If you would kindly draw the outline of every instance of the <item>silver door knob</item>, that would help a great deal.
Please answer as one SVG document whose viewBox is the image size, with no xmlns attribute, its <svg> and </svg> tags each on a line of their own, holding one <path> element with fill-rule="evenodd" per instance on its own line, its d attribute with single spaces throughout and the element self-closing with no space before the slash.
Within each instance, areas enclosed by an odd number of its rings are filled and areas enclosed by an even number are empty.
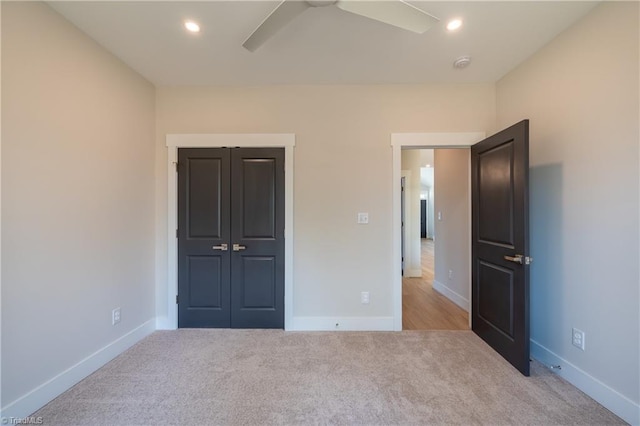
<svg viewBox="0 0 640 426">
<path fill-rule="evenodd" d="M 239 251 L 247 249 L 245 248 L 247 247 L 239 244 L 233 244 L 233 251 Z"/>
<path fill-rule="evenodd" d="M 228 245 L 226 243 L 217 246 L 213 246 L 212 249 L 214 250 L 227 251 L 228 249 Z"/>
</svg>

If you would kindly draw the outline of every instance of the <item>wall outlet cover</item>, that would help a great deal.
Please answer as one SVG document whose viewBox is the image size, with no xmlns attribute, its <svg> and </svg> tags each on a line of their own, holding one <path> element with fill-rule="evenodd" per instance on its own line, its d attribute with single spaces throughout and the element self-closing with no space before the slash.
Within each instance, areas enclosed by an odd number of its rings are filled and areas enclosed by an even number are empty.
<svg viewBox="0 0 640 426">
<path fill-rule="evenodd" d="M 585 333 L 577 328 L 573 328 L 572 331 L 572 344 L 580 349 L 584 351 L 585 349 Z"/>
</svg>

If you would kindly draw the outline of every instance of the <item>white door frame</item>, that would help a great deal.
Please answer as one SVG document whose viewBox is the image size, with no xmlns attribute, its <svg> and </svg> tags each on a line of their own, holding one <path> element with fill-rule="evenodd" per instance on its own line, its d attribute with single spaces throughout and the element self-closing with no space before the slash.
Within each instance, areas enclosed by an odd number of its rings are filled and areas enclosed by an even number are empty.
<svg viewBox="0 0 640 426">
<path fill-rule="evenodd" d="M 264 148 L 285 148 L 285 233 L 284 302 L 284 327 L 286 331 L 292 328 L 293 304 L 293 239 L 294 235 L 293 216 L 293 184 L 295 134 L 167 134 L 166 139 L 166 145 L 168 149 L 168 159 L 167 163 L 168 183 L 167 245 L 168 249 L 167 270 L 168 322 L 166 329 L 178 329 L 178 311 L 175 297 L 178 293 L 177 256 L 177 245 L 176 230 L 178 225 L 177 220 L 177 181 L 176 164 L 178 157 L 178 148 L 206 148 L 229 147 Z"/>
<path fill-rule="evenodd" d="M 401 259 L 401 206 L 401 197 L 399 184 L 401 176 L 401 149 L 404 147 L 430 149 L 447 148 L 467 148 L 485 138 L 486 132 L 469 132 L 465 133 L 391 133 L 392 159 L 392 177 L 393 181 L 392 188 L 392 259 L 393 264 L 392 271 L 393 275 L 392 280 L 393 302 L 394 331 L 402 331 L 402 292 Z M 469 285 L 468 301 L 471 301 L 471 285 Z M 471 241 L 471 225 L 469 231 L 469 241 Z M 471 197 L 470 180 L 469 181 L 469 197 Z M 471 315 L 469 315 L 469 324 L 471 324 Z M 471 273 L 468 281 L 471 283 Z"/>
<path fill-rule="evenodd" d="M 412 250 L 410 236 L 413 231 L 412 226 L 412 217 L 410 209 L 406 204 L 410 204 L 412 195 L 410 182 L 411 182 L 411 170 L 401 170 L 401 178 L 405 178 L 404 197 L 404 204 L 401 208 L 401 213 L 404 206 L 404 245 L 401 249 L 401 266 L 402 264 L 402 249 L 404 248 L 404 256 L 405 259 L 403 272 L 403 276 L 412 276 L 408 272 L 409 266 L 413 267 L 415 266 L 412 261 Z M 401 225 L 402 223 L 402 216 L 401 218 Z M 402 235 L 401 237 L 401 243 L 402 241 Z"/>
</svg>

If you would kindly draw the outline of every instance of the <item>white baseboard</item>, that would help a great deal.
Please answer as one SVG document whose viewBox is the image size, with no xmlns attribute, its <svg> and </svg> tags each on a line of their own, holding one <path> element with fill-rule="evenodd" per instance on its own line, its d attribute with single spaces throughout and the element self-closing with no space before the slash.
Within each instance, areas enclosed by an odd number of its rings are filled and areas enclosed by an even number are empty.
<svg viewBox="0 0 640 426">
<path fill-rule="evenodd" d="M 155 324 L 156 330 L 176 330 L 177 328 L 174 322 L 170 321 L 168 317 L 166 316 L 158 316 L 156 319 Z"/>
<path fill-rule="evenodd" d="M 434 280 L 433 283 L 433 289 L 437 291 L 449 299 L 468 313 L 470 305 L 469 300 L 438 281 Z"/>
<path fill-rule="evenodd" d="M 393 331 L 394 322 L 392 317 L 293 317 L 293 326 L 290 331 Z"/>
<path fill-rule="evenodd" d="M 404 272 L 403 276 L 408 278 L 409 277 L 413 278 L 414 277 L 421 277 L 422 275 L 422 270 L 420 269 L 405 269 Z"/>
<path fill-rule="evenodd" d="M 531 357 L 548 366 L 554 366 L 559 365 L 562 369 L 553 371 L 625 421 L 633 425 L 640 425 L 640 404 L 634 402 L 583 370 L 569 362 L 532 339 L 530 351 Z"/>
<path fill-rule="evenodd" d="M 1 409 L 2 419 L 13 418 L 24 418 L 30 415 L 98 369 L 150 334 L 155 330 L 155 319 L 151 319 L 133 330 L 75 364 Z"/>
</svg>

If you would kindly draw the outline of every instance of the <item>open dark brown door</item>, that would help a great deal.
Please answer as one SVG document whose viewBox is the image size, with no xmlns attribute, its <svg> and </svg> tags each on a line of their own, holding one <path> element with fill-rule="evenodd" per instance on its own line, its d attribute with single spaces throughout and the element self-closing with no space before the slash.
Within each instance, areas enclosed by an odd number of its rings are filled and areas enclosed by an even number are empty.
<svg viewBox="0 0 640 426">
<path fill-rule="evenodd" d="M 528 193 L 528 144 L 529 122 L 525 120 L 472 146 L 471 151 L 472 181 L 472 329 L 477 334 L 523 374 L 529 376 L 529 274 Z"/>
</svg>

